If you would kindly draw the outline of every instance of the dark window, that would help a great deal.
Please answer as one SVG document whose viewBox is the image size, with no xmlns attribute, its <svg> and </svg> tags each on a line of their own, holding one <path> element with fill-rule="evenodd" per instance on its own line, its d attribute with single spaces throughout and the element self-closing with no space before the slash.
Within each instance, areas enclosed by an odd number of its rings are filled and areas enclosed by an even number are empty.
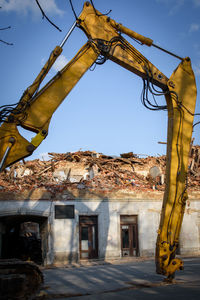
<svg viewBox="0 0 200 300">
<path fill-rule="evenodd" d="M 55 219 L 73 219 L 74 217 L 74 205 L 56 205 L 55 208 Z"/>
<path fill-rule="evenodd" d="M 125 248 L 129 248 L 129 226 L 127 225 L 122 225 L 122 247 Z"/>
</svg>

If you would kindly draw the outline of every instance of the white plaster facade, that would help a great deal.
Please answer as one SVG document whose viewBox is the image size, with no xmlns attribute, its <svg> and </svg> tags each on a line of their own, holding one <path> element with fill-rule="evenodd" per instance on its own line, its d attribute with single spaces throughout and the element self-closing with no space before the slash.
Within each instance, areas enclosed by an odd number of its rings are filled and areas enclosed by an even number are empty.
<svg viewBox="0 0 200 300">
<path fill-rule="evenodd" d="M 45 235 L 47 244 L 45 248 L 46 253 L 44 263 L 49 264 L 60 262 L 66 263 L 72 260 L 79 260 L 80 255 L 79 242 L 79 216 L 98 216 L 98 257 L 107 259 L 121 256 L 121 242 L 120 219 L 120 215 L 138 215 L 138 232 L 139 256 L 153 256 L 155 253 L 155 247 L 162 203 L 162 199 L 139 199 L 135 198 L 123 199 L 90 199 L 62 200 L 63 201 L 43 200 L 33 200 L 17 201 L 13 200 L 5 201 L 1 201 L 0 212 L 0 249 L 2 245 L 2 236 L 5 230 L 4 218 L 10 216 L 30 216 L 30 220 L 34 216 L 47 220 L 46 225 L 46 231 Z M 180 236 L 180 253 L 185 255 L 188 254 L 200 254 L 200 200 L 194 199 L 187 201 L 187 205 Z M 55 219 L 55 205 L 74 205 L 74 218 L 70 219 Z"/>
</svg>

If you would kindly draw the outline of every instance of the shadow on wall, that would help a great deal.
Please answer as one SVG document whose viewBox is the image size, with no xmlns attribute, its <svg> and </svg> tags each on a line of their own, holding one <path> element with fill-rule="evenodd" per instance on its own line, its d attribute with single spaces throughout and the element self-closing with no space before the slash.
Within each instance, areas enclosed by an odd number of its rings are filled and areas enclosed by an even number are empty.
<svg viewBox="0 0 200 300">
<path fill-rule="evenodd" d="M 87 206 L 87 201 L 75 200 L 71 200 L 66 203 L 66 200 L 59 201 L 59 205 L 67 205 L 71 206 L 74 205 L 75 211 L 74 218 L 68 219 L 66 223 L 64 219 L 59 223 L 59 219 L 55 222 L 60 225 L 56 228 L 54 223 L 54 234 L 53 241 L 61 239 L 62 240 L 63 233 L 71 235 L 67 239 L 69 246 L 68 250 L 63 252 L 59 252 L 59 247 L 56 247 L 56 252 L 54 248 L 54 262 L 58 262 L 67 261 L 69 264 L 80 259 L 92 259 L 99 258 L 104 259 L 106 255 L 106 251 L 108 244 L 108 234 L 110 223 L 109 205 L 108 198 L 104 198 L 97 201 L 89 202 Z M 94 192 L 90 192 L 90 199 L 95 199 L 100 198 L 98 194 Z M 68 194 L 68 198 L 74 199 L 74 194 L 69 192 Z M 82 199 L 81 191 L 76 197 L 78 199 Z M 65 226 L 70 226 L 70 228 L 66 229 Z M 66 241 L 65 237 L 62 241 Z"/>
<path fill-rule="evenodd" d="M 105 259 L 106 255 L 112 256 L 114 252 L 120 254 L 120 228 L 118 223 L 114 227 L 109 226 L 116 220 L 116 212 L 110 212 L 110 203 L 108 197 L 100 197 L 98 193 L 94 191 L 90 191 L 89 198 L 92 201 L 83 200 L 83 191 L 76 190 L 76 197 L 72 191 L 67 190 L 67 198 L 72 200 L 59 200 L 59 196 L 63 196 L 57 194 L 57 198 L 58 202 L 52 200 L 56 199 L 52 196 L 47 198 L 46 192 L 40 195 L 40 200 L 11 201 L 7 201 L 5 213 L 3 215 L 3 205 L 0 214 L 0 254 L 2 258 L 18 258 L 25 259 L 29 258 L 37 263 L 46 264 L 50 264 L 58 262 L 69 263 L 82 259 L 93 259 L 98 258 Z M 20 232 L 20 225 L 25 222 L 36 222 L 39 226 L 41 254 L 35 254 L 36 258 L 26 254 L 25 250 L 21 251 L 21 245 L 18 250 L 16 245 L 19 246 Z M 61 205 L 74 205 L 75 209 L 75 214 L 74 219 L 62 220 L 59 227 L 54 226 L 60 222 L 55 219 L 54 204 Z M 27 241 L 32 239 L 32 243 L 29 249 L 33 248 L 34 241 L 33 237 L 23 239 L 23 243 L 27 245 Z M 34 191 L 29 191 L 29 199 L 33 198 Z M 60 239 L 61 249 L 56 244 Z"/>
<path fill-rule="evenodd" d="M 55 238 L 56 232 L 54 227 L 54 206 L 53 197 L 51 194 L 51 199 L 47 199 L 46 192 L 41 194 L 39 200 L 27 200 L 33 198 L 34 190 L 33 190 L 28 193 L 27 199 L 23 201 L 3 201 L 0 213 L 0 258 L 18 258 L 24 260 L 28 259 L 40 264 L 54 263 L 58 253 L 55 250 Z M 75 200 L 70 201 L 75 205 L 75 210 L 76 212 L 74 221 L 71 224 L 69 244 L 70 248 L 67 254 L 67 259 L 68 263 L 79 259 L 79 252 L 80 248 L 84 251 L 84 238 L 82 241 L 82 248 L 81 245 L 81 241 L 79 241 L 79 228 L 89 229 L 88 236 L 88 248 L 89 246 L 88 258 L 105 257 L 108 240 L 108 233 L 110 221 L 108 198 L 100 199 L 100 203 L 96 202 L 98 206 L 92 207 L 81 201 L 76 201 L 74 195 L 68 190 L 68 197 Z M 79 223 L 79 218 L 80 216 L 97 217 L 96 235 L 96 241 L 91 240 L 94 238 L 94 231 L 92 233 L 90 224 L 85 224 L 81 228 Z M 38 224 L 39 230 L 39 236 L 36 238 L 35 234 L 27 232 L 24 234 L 21 233 L 21 226 L 25 223 L 31 223 L 29 222 Z M 90 192 L 90 199 L 100 197 L 96 192 Z M 92 247 L 95 245 L 96 250 L 96 254 L 95 256 Z M 62 234 L 65 234 L 66 228 L 62 228 Z M 81 199 L 81 192 L 76 198 Z M 67 201 L 59 201 L 62 205 Z M 62 261 L 64 257 L 60 257 L 61 260 Z M 65 254 L 65 261 L 66 259 L 66 252 Z"/>
</svg>

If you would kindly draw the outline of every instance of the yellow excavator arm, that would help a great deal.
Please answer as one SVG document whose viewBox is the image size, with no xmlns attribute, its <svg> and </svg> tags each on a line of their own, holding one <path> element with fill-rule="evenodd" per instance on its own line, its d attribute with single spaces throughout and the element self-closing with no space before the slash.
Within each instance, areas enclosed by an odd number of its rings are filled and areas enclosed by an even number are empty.
<svg viewBox="0 0 200 300">
<path fill-rule="evenodd" d="M 175 271 L 182 268 L 184 263 L 179 259 L 175 258 L 187 195 L 186 188 L 188 162 L 196 98 L 196 88 L 195 79 L 189 58 L 181 59 L 181 62 L 169 79 L 162 73 L 125 39 L 121 36 L 122 32 L 148 46 L 155 46 L 152 40 L 136 33 L 97 11 L 90 3 L 86 2 L 76 24 L 88 36 L 88 42 L 83 46 L 72 60 L 49 82 L 38 92 L 39 85 L 56 59 L 62 51 L 62 47 L 65 41 L 54 49 L 48 61 L 34 82 L 25 92 L 17 106 L 4 121 L 0 128 L 0 152 L 1 170 L 17 161 L 32 154 L 48 133 L 49 123 L 54 112 L 84 74 L 97 60 L 99 56 L 109 59 L 139 76 L 148 82 L 160 88 L 165 96 L 168 110 L 168 131 L 166 177 L 166 186 L 156 247 L 156 260 L 157 272 L 171 278 Z M 20 135 L 17 129 L 18 125 L 37 133 L 30 143 Z"/>
</svg>

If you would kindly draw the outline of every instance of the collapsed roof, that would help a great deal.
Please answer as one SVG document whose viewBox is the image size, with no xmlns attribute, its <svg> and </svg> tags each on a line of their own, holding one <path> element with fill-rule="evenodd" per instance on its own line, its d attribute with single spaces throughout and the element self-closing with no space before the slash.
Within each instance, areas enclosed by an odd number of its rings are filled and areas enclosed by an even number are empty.
<svg viewBox="0 0 200 300">
<path fill-rule="evenodd" d="M 71 188 L 82 190 L 94 190 L 115 191 L 119 190 L 146 191 L 151 190 L 164 191 L 165 187 L 165 176 L 166 156 L 160 156 L 156 157 L 148 156 L 145 158 L 141 158 L 131 152 L 122 154 L 118 157 L 110 156 L 90 151 L 77 151 L 77 152 L 61 154 L 57 153 L 49 153 L 50 159 L 46 161 L 37 159 L 25 162 L 18 162 L 0 174 L 0 188 L 1 192 L 21 192 L 28 189 L 34 189 L 43 187 L 48 191 L 55 194 Z M 192 146 L 189 160 L 188 179 L 188 188 L 194 191 L 200 191 L 200 146 Z"/>
</svg>

